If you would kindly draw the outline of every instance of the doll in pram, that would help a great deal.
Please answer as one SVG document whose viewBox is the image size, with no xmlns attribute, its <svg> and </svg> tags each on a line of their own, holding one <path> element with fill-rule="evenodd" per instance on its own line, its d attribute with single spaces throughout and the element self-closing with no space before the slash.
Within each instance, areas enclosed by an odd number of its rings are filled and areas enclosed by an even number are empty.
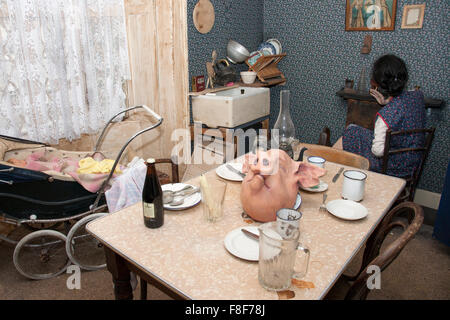
<svg viewBox="0 0 450 320">
<path fill-rule="evenodd" d="M 107 214 L 105 191 L 122 164 L 122 155 L 129 144 L 138 136 L 160 125 L 163 119 L 146 106 L 135 106 L 119 112 L 108 122 L 100 135 L 93 151 L 89 152 L 78 152 L 59 150 L 42 143 L 0 135 L 0 223 L 11 225 L 15 227 L 23 226 L 32 231 L 19 240 L 11 239 L 0 234 L 0 240 L 15 245 L 13 261 L 18 272 L 31 279 L 47 279 L 63 273 L 71 263 L 75 264 L 86 270 L 96 270 L 105 266 L 103 249 L 100 243 L 85 231 L 86 224 L 95 219 Z M 122 114 L 143 107 L 157 122 L 133 135 L 122 147 L 116 156 L 98 151 L 110 124 Z M 87 175 L 78 175 L 73 165 L 86 157 L 115 159 L 108 173 Z"/>
</svg>

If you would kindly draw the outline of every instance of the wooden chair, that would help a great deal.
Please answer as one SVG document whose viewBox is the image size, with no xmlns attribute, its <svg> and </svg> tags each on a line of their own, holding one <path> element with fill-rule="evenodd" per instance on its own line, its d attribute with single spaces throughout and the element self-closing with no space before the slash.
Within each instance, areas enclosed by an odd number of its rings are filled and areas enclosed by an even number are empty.
<svg viewBox="0 0 450 320">
<path fill-rule="evenodd" d="M 342 150 L 322 145 L 307 144 L 301 143 L 300 146 L 301 150 L 297 161 L 303 161 L 303 157 L 306 157 L 305 162 L 308 156 L 319 156 L 323 158 L 327 161 L 341 164 L 362 169 L 364 170 L 368 170 L 370 166 L 369 160 L 366 158 L 356 154 Z"/>
<path fill-rule="evenodd" d="M 359 300 L 363 300 L 367 297 L 369 290 L 367 283 L 368 278 L 373 275 L 373 271 L 368 273 L 368 268 L 372 266 L 376 266 L 380 268 L 380 272 L 386 269 L 395 259 L 400 253 L 406 245 L 415 235 L 421 226 L 424 218 L 422 207 L 417 204 L 410 202 L 402 202 L 388 212 L 388 213 L 367 241 L 360 270 L 356 275 L 352 277 L 343 275 L 343 278 L 353 282 L 344 299 Z M 395 227 L 401 227 L 404 231 L 380 253 L 380 249 L 388 233 Z"/>
<path fill-rule="evenodd" d="M 155 163 L 158 168 L 158 164 L 170 164 L 171 168 L 171 175 L 173 176 L 169 177 L 166 173 L 164 173 L 159 170 L 157 170 L 159 181 L 160 179 L 160 184 L 174 183 L 178 183 L 179 181 L 179 174 L 178 165 L 176 159 L 165 159 L 155 159 Z"/>
<path fill-rule="evenodd" d="M 327 127 L 325 127 L 322 131 L 319 136 L 318 144 L 321 145 L 327 146 L 331 146 L 330 137 L 330 129 Z"/>
<path fill-rule="evenodd" d="M 408 152 L 420 152 L 422 156 L 419 166 L 409 177 L 403 177 L 407 182 L 404 190 L 397 200 L 397 203 L 404 201 L 413 201 L 417 185 L 423 170 L 424 165 L 428 156 L 434 136 L 435 129 L 434 127 L 429 129 L 419 129 L 400 131 L 393 131 L 389 129 L 387 130 L 384 150 L 384 154 L 382 160 L 382 173 L 386 174 L 388 166 L 389 159 L 391 155 Z M 425 136 L 425 142 L 423 147 L 410 148 L 392 149 L 391 146 L 391 140 L 393 136 L 405 135 L 420 134 L 423 133 Z"/>
</svg>

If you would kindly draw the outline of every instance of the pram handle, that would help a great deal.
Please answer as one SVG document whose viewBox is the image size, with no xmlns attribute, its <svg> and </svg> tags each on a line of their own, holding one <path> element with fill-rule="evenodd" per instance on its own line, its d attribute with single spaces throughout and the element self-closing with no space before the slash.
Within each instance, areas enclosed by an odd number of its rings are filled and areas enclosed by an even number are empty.
<svg viewBox="0 0 450 320">
<path fill-rule="evenodd" d="M 112 117 L 103 130 L 98 140 L 94 151 L 97 152 L 97 149 L 105 133 L 107 127 L 116 117 L 125 112 L 139 108 L 143 108 L 151 115 L 159 121 L 157 123 L 138 132 L 134 135 L 124 144 L 115 160 L 115 161 L 107 178 L 103 183 L 98 191 L 97 197 L 93 205 L 92 210 L 95 210 L 107 185 L 112 177 L 114 173 L 115 169 L 121 158 L 123 153 L 129 144 L 138 136 L 159 126 L 163 122 L 163 118 L 157 114 L 148 107 L 144 105 L 139 106 L 135 106 L 122 111 L 117 114 L 113 117 Z"/>
<path fill-rule="evenodd" d="M 103 129 L 102 132 L 97 141 L 93 152 L 97 152 L 101 143 L 106 132 L 107 127 L 112 123 L 112 121 L 122 114 L 135 109 L 142 108 L 145 110 L 152 116 L 159 121 L 161 120 L 162 122 L 162 117 L 156 113 L 147 106 L 146 105 L 142 105 L 140 106 L 136 106 L 128 108 L 118 113 L 110 119 Z"/>
</svg>

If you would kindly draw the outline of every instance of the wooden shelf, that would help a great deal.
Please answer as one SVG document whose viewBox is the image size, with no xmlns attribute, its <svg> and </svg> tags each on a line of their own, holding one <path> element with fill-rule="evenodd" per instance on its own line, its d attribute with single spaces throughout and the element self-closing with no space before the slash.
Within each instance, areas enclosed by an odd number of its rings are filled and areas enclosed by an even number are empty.
<svg viewBox="0 0 450 320">
<path fill-rule="evenodd" d="M 272 78 L 274 79 L 270 79 L 265 82 L 261 82 L 258 78 L 255 82 L 251 84 L 246 84 L 242 82 L 238 82 L 237 84 L 242 87 L 269 87 L 277 85 L 283 85 L 287 82 L 286 78 Z"/>
<path fill-rule="evenodd" d="M 355 100 L 372 102 L 376 102 L 376 99 L 367 92 L 368 93 L 361 93 L 354 90 L 343 89 L 337 92 L 336 93 L 336 94 L 344 99 L 350 99 Z M 426 109 L 427 108 L 439 108 L 442 106 L 443 100 L 425 97 L 424 100 Z"/>
</svg>

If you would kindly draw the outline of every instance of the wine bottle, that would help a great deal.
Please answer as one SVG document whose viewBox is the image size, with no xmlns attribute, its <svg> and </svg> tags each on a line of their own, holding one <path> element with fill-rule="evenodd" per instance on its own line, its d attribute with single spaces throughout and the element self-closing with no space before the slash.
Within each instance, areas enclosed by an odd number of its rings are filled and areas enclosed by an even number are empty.
<svg viewBox="0 0 450 320">
<path fill-rule="evenodd" d="M 142 194 L 144 223 L 146 227 L 151 228 L 158 228 L 162 226 L 164 221 L 163 194 L 159 180 L 156 172 L 155 165 L 155 160 L 150 158 L 146 163 L 147 167 L 147 171 Z"/>
</svg>

